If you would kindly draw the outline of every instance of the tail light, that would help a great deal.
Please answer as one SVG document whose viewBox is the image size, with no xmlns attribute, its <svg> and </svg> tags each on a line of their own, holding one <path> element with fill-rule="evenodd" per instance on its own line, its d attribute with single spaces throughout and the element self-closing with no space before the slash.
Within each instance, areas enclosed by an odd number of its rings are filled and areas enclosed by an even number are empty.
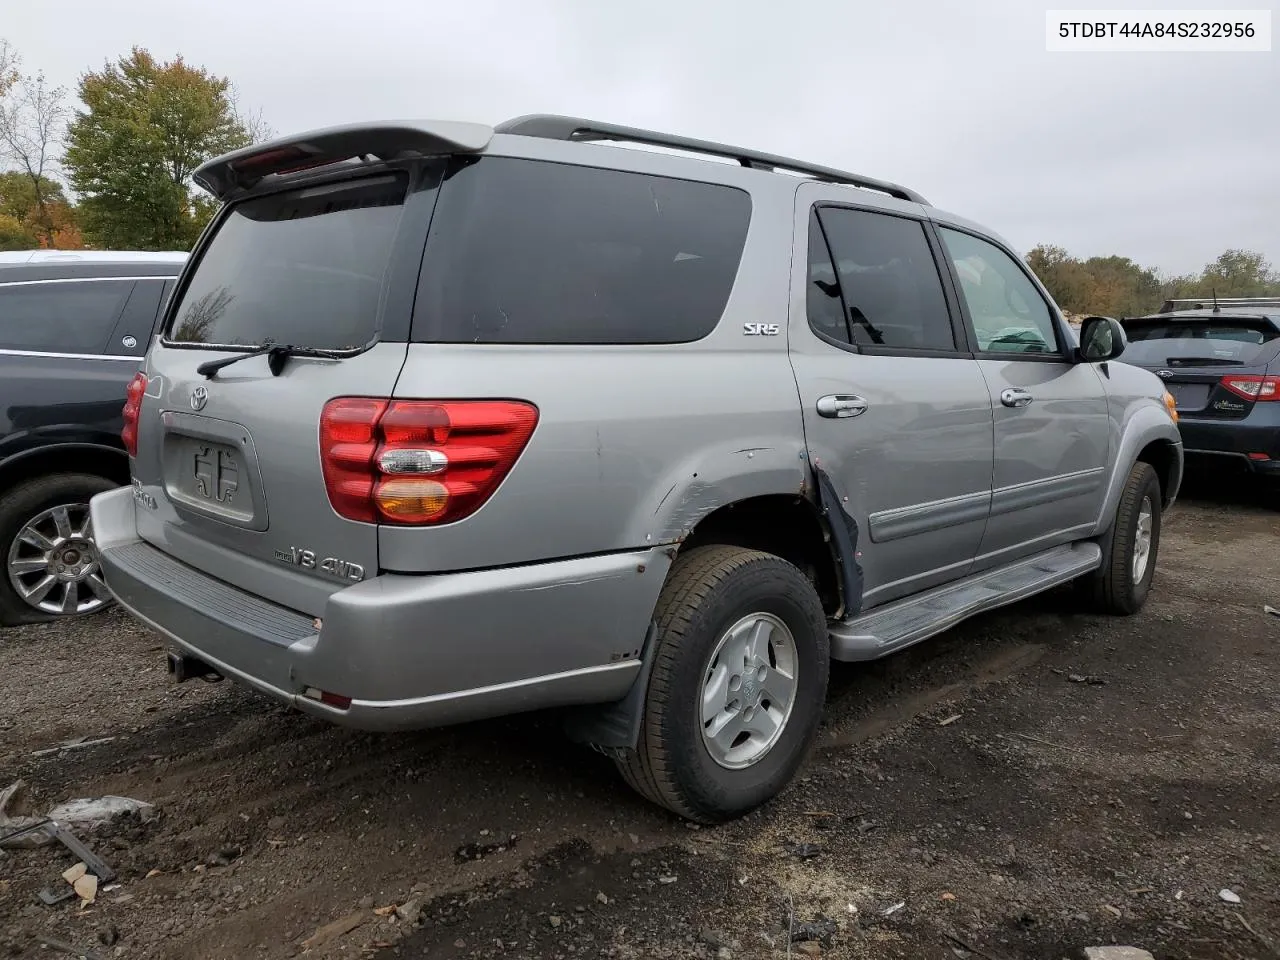
<svg viewBox="0 0 1280 960">
<path fill-rule="evenodd" d="M 320 450 L 326 488 L 331 505 L 340 516 L 356 521 L 410 525 L 432 525 L 452 522 L 469 516 L 482 506 L 501 483 L 523 451 L 537 423 L 538 411 L 533 405 L 518 401 L 426 401 L 352 397 L 330 399 L 322 411 L 320 422 Z"/>
<path fill-rule="evenodd" d="M 1252 375 L 1230 375 L 1222 378 L 1220 382 L 1221 386 L 1236 395 L 1248 400 L 1252 400 L 1256 402 L 1273 401 L 1280 399 L 1280 377 Z"/>
<path fill-rule="evenodd" d="M 123 427 L 121 431 L 121 438 L 129 456 L 133 457 L 137 455 L 138 424 L 142 402 L 148 383 L 146 375 L 141 372 L 137 372 L 126 388 L 126 402 L 122 410 L 123 420 Z"/>
</svg>

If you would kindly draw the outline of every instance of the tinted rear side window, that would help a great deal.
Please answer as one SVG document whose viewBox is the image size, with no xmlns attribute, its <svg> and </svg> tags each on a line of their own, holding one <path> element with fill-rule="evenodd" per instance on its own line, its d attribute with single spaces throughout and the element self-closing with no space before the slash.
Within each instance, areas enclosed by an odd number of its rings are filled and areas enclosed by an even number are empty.
<svg viewBox="0 0 1280 960">
<path fill-rule="evenodd" d="M 124 304 L 134 284 L 133 280 L 87 280 L 0 284 L 0 349 L 63 353 L 96 354 L 102 351 Z"/>
<path fill-rule="evenodd" d="M 492 156 L 459 168 L 443 185 L 433 219 L 414 318 L 413 339 L 428 342 L 578 344 L 690 342 L 714 330 L 728 301 L 743 250 L 752 207 L 747 193 L 730 187 L 641 174 Z"/>
<path fill-rule="evenodd" d="M 268 342 L 328 349 L 355 349 L 367 345 L 377 334 L 379 304 L 407 189 L 407 176 L 394 174 L 289 191 L 244 201 L 234 206 L 205 250 L 171 320 L 168 337 L 173 342 L 218 345 L 258 345 Z"/>
<path fill-rule="evenodd" d="M 819 215 L 834 261 L 853 342 L 860 345 L 905 349 L 955 350 L 955 338 L 938 268 L 921 223 L 912 219 L 852 209 L 822 208 Z"/>
</svg>

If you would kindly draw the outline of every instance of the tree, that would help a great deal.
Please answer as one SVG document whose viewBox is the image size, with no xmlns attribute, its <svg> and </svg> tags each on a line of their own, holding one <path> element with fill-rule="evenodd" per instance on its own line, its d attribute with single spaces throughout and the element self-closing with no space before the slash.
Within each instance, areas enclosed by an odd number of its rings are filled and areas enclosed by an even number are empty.
<svg viewBox="0 0 1280 960">
<path fill-rule="evenodd" d="M 29 184 L 33 207 L 25 221 L 34 229 L 38 243 L 43 246 L 54 246 L 59 220 L 66 220 L 66 209 L 54 212 L 53 203 L 60 202 L 65 209 L 67 205 L 59 185 L 56 191 L 61 200 L 55 201 L 50 188 L 57 185 L 51 178 L 69 113 L 65 87 L 49 87 L 42 73 L 22 74 L 19 69 L 21 59 L 6 41 L 0 41 L 0 160 L 17 167 Z"/>
<path fill-rule="evenodd" d="M 81 220 L 87 237 L 106 247 L 140 249 L 189 249 L 213 211 L 210 202 L 194 196 L 190 176 L 202 162 L 255 141 L 234 98 L 230 82 L 199 67 L 191 67 L 180 57 L 162 64 L 144 49 L 135 47 L 130 55 L 80 77 L 79 96 L 88 109 L 78 114 L 69 127 L 65 165 L 80 200 Z M 262 129 L 260 117 L 249 120 Z"/>
<path fill-rule="evenodd" d="M 0 218 L 5 218 L 4 239 L 0 241 L 4 249 L 28 249 L 45 246 L 60 249 L 75 249 L 83 246 L 75 209 L 67 199 L 62 184 L 44 176 L 33 181 L 24 171 L 7 171 L 0 173 Z"/>
<path fill-rule="evenodd" d="M 1270 265 L 1261 253 L 1235 249 L 1224 251 L 1214 262 L 1206 266 L 1198 283 L 1195 296 L 1211 296 L 1216 291 L 1217 295 L 1229 297 L 1250 297 L 1275 295 L 1280 284 L 1280 276 L 1273 272 Z"/>
</svg>

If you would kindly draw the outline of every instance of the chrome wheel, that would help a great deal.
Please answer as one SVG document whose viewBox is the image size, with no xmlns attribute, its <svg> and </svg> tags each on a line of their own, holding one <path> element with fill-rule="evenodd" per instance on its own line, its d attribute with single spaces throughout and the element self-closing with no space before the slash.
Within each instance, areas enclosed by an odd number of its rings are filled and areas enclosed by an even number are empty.
<svg viewBox="0 0 1280 960">
<path fill-rule="evenodd" d="M 778 741 L 791 715 L 795 697 L 798 656 L 796 642 L 789 628 L 776 616 L 756 612 L 738 621 L 718 641 L 705 672 L 700 705 L 703 744 L 717 765 L 733 770 L 748 767 L 762 759 Z"/>
<path fill-rule="evenodd" d="M 8 550 L 7 565 L 9 580 L 17 594 L 30 606 L 44 613 L 65 616 L 94 612 L 110 602 L 111 596 L 101 573 L 97 548 L 94 543 L 88 503 L 59 505 L 35 515 L 18 533 Z"/>
<path fill-rule="evenodd" d="M 1136 526 L 1132 563 L 1132 578 L 1135 585 L 1142 581 L 1150 561 L 1152 540 L 1153 518 L 1154 507 L 1150 498 L 1145 498 L 1142 503 Z"/>
</svg>

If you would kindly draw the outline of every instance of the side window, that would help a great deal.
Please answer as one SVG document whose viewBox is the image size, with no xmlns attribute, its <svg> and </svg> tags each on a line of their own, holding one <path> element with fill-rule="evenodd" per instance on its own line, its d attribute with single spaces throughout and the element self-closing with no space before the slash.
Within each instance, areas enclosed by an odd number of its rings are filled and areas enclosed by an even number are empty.
<svg viewBox="0 0 1280 960">
<path fill-rule="evenodd" d="M 812 328 L 824 336 L 846 343 L 851 343 L 849 329 L 844 314 L 839 284 L 828 247 L 815 209 L 810 213 L 808 239 L 807 315 Z"/>
<path fill-rule="evenodd" d="M 105 348 L 107 355 L 139 357 L 144 355 L 154 332 L 157 311 L 165 283 L 162 279 L 145 279 L 137 281 Z"/>
<path fill-rule="evenodd" d="M 860 210 L 826 207 L 819 214 L 834 263 L 852 342 L 858 345 L 908 349 L 954 350 L 956 346 L 939 272 L 922 223 L 911 219 Z"/>
<path fill-rule="evenodd" d="M 1009 255 L 992 243 L 953 229 L 940 228 L 944 246 L 957 274 L 973 325 L 980 351 L 998 353 L 1059 354 L 1061 347 L 1048 305 L 1028 276 Z"/>
<path fill-rule="evenodd" d="M 719 324 L 737 275 L 751 216 L 750 194 L 734 187 L 644 174 L 506 157 L 486 157 L 453 172 L 442 185 L 431 225 L 414 315 L 413 339 L 420 342 L 542 344 L 631 344 L 692 342 L 707 335 Z"/>
<path fill-rule="evenodd" d="M 87 280 L 83 281 L 49 281 L 0 285 L 0 349 L 79 354 L 101 354 L 115 323 L 134 284 L 133 280 Z"/>
</svg>

